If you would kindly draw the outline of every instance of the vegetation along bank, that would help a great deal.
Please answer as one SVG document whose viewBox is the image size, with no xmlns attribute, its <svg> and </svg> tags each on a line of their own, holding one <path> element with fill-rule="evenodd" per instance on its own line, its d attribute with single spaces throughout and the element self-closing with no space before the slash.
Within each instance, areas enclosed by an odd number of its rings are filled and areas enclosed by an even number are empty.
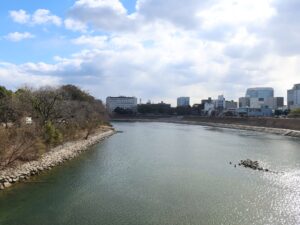
<svg viewBox="0 0 300 225">
<path fill-rule="evenodd" d="M 5 87 L 0 87 L 0 190 L 9 187 L 13 183 L 28 179 L 29 176 L 38 174 L 42 170 L 49 169 L 56 165 L 60 164 L 64 161 L 74 157 L 84 150 L 108 136 L 112 135 L 114 131 L 109 124 L 107 113 L 102 101 L 96 99 L 91 95 L 72 85 L 66 85 L 59 87 L 46 87 L 35 89 L 25 87 L 14 92 L 6 89 Z"/>
</svg>

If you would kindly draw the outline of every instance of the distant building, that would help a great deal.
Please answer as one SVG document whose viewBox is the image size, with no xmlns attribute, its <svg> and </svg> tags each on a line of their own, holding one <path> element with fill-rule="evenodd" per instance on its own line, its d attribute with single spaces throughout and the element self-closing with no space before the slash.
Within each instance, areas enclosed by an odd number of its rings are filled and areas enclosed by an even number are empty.
<svg viewBox="0 0 300 225">
<path fill-rule="evenodd" d="M 273 105 L 273 109 L 283 109 L 284 107 L 284 97 L 275 97 L 274 100 Z"/>
<path fill-rule="evenodd" d="M 215 100 L 215 108 L 221 111 L 225 109 L 226 105 L 226 101 L 223 95 L 219 95 L 217 100 Z"/>
<path fill-rule="evenodd" d="M 293 88 L 293 89 L 288 90 L 288 94 L 287 92 L 288 97 L 287 102 L 288 100 L 288 109 L 293 109 L 291 110 L 295 109 L 300 108 L 300 84 L 295 84 Z"/>
<path fill-rule="evenodd" d="M 257 108 L 255 109 L 263 108 L 267 108 L 275 110 L 276 109 L 282 109 L 284 106 L 284 98 L 282 97 L 274 97 L 274 89 L 270 87 L 259 87 L 255 88 L 251 88 L 247 89 L 245 97 L 243 97 L 239 98 L 239 108 Z"/>
<path fill-rule="evenodd" d="M 177 98 L 177 106 L 180 107 L 185 107 L 190 106 L 190 98 L 188 97 L 181 97 Z"/>
<path fill-rule="evenodd" d="M 137 98 L 135 97 L 130 97 L 120 96 L 118 97 L 107 97 L 106 100 L 106 106 L 109 113 L 113 113 L 116 108 L 127 109 L 131 110 L 134 112 L 138 111 L 137 110 Z"/>
<path fill-rule="evenodd" d="M 210 97 L 207 99 L 205 99 L 201 100 L 201 104 L 203 105 L 204 108 L 205 103 L 211 103 L 212 102 L 212 98 Z"/>
<path fill-rule="evenodd" d="M 272 109 L 266 108 L 239 108 L 237 109 L 237 113 L 239 116 L 256 117 L 271 117 L 273 114 Z"/>
<path fill-rule="evenodd" d="M 274 97 L 274 89 L 270 87 L 258 87 L 254 88 L 248 88 L 246 92 L 246 97 L 253 98 L 259 98 L 261 102 L 263 99 L 272 98 Z"/>
<path fill-rule="evenodd" d="M 248 97 L 240 97 L 239 100 L 239 108 L 245 108 L 250 107 L 250 98 Z"/>
<path fill-rule="evenodd" d="M 233 101 L 225 101 L 225 109 L 227 110 L 232 109 L 236 109 L 237 107 L 237 102 L 236 102 L 232 100 Z"/>
<path fill-rule="evenodd" d="M 274 98 L 274 89 L 269 87 L 258 87 L 256 88 L 251 88 L 247 89 L 245 98 L 246 97 L 250 98 L 250 108 L 273 108 Z"/>
<path fill-rule="evenodd" d="M 205 102 L 204 107 L 204 112 L 210 114 L 210 112 L 214 110 L 215 108 L 215 104 L 212 102 Z"/>
</svg>

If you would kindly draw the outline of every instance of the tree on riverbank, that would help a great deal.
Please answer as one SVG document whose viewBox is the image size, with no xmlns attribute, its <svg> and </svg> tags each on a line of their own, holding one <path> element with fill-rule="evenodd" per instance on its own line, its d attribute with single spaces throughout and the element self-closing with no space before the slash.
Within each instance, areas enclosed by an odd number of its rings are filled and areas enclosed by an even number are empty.
<svg viewBox="0 0 300 225">
<path fill-rule="evenodd" d="M 299 109 L 295 109 L 290 112 L 289 117 L 293 117 L 300 118 L 300 107 Z"/>
<path fill-rule="evenodd" d="M 106 110 L 102 102 L 75 86 L 71 85 L 66 85 L 57 88 L 51 87 L 43 87 L 38 89 L 22 88 L 14 92 L 10 91 L 3 87 L 0 88 L 0 167 L 8 166 L 19 160 L 31 160 L 37 158 L 44 152 L 55 146 L 67 141 L 83 138 L 87 139 L 90 135 L 102 125 L 107 123 L 107 118 Z M 25 117 L 32 117 L 34 124 L 27 124 L 23 121 Z"/>
</svg>

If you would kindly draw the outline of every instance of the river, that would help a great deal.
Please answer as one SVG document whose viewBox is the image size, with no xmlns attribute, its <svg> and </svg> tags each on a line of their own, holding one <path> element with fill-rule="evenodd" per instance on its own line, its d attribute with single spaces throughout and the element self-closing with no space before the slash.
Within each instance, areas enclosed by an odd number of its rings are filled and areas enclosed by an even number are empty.
<svg viewBox="0 0 300 225">
<path fill-rule="evenodd" d="M 0 192 L 0 225 L 202 225 L 269 224 L 275 225 L 284 224 L 295 225 L 300 224 L 300 139 L 255 132 L 213 128 L 200 126 L 162 123 L 114 123 L 116 129 L 122 131 L 94 147 L 74 160 L 67 163 L 33 179 L 29 183 L 18 184 L 8 190 Z M 240 160 L 249 158 L 261 162 L 262 166 L 278 172 L 278 174 L 256 171 L 240 167 L 234 167 Z"/>
</svg>

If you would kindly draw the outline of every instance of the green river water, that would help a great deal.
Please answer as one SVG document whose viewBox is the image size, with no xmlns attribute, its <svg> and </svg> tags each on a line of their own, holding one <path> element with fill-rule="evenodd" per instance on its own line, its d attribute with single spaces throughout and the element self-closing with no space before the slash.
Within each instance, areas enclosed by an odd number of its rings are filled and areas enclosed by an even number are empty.
<svg viewBox="0 0 300 225">
<path fill-rule="evenodd" d="M 8 190 L 0 192 L 0 225 L 199 225 L 222 224 L 231 225 L 300 224 L 300 140 L 292 138 L 255 132 L 213 128 L 199 126 L 159 123 L 114 123 L 115 128 L 122 131 L 90 149 L 74 160 L 33 179 L 29 183 L 18 184 Z M 260 161 L 263 167 L 280 172 L 279 174 L 260 172 L 228 164 L 231 161 L 237 164 L 240 160 L 247 158 Z"/>
</svg>

